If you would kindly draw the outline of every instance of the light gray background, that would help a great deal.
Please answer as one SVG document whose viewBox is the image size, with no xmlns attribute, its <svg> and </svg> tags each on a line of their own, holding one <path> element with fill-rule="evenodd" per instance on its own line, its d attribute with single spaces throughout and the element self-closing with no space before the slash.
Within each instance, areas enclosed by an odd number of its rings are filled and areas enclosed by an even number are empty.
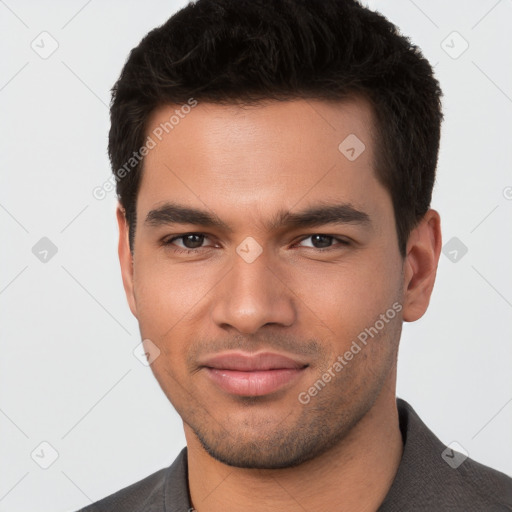
<svg viewBox="0 0 512 512">
<path fill-rule="evenodd" d="M 2 236 L 0 283 L 1 344 L 0 375 L 0 512 L 72 511 L 170 464 L 185 443 L 181 422 L 149 371 L 131 353 L 140 340 L 138 326 L 126 303 L 117 258 L 114 192 L 101 202 L 92 197 L 92 189 L 110 177 L 107 150 L 109 92 L 129 52 L 149 30 L 163 23 L 186 2 L 84 1 L 48 2 L 0 0 L 0 71 L 1 147 L 0 220 Z M 512 271 L 512 153 L 512 68 L 510 64 L 512 0 L 479 0 L 381 0 L 367 3 L 384 14 L 418 45 L 434 66 L 444 92 L 444 122 L 437 182 L 432 206 L 442 214 L 443 244 L 456 236 L 469 250 L 454 263 L 442 253 L 430 309 L 419 322 L 404 325 L 399 362 L 398 395 L 410 401 L 425 422 L 447 444 L 456 441 L 476 460 L 512 475 Z M 44 264 L 31 251 L 40 238 L 48 237 L 59 250 Z M 60 47 L 44 60 L 31 47 L 31 42 L 49 50 L 51 41 L 38 35 L 46 30 Z M 40 442 L 49 442 L 60 455 L 48 469 L 42 469 L 30 456 L 42 463 L 52 452 Z M 465 42 L 454 31 L 470 44 L 458 58 Z"/>
</svg>

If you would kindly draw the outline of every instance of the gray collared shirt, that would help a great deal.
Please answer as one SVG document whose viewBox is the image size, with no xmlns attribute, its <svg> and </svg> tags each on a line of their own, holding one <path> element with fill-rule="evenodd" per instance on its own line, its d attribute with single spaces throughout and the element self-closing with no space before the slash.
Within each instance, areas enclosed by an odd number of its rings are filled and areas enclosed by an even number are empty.
<svg viewBox="0 0 512 512">
<path fill-rule="evenodd" d="M 400 425 L 404 446 L 402 458 L 395 478 L 384 501 L 376 512 L 501 512 L 512 511 L 512 478 L 449 449 L 432 433 L 406 401 L 397 398 Z M 135 483 L 77 512 L 190 512 L 194 510 L 190 502 L 187 472 L 187 448 L 185 447 L 169 467 L 162 469 Z"/>
</svg>

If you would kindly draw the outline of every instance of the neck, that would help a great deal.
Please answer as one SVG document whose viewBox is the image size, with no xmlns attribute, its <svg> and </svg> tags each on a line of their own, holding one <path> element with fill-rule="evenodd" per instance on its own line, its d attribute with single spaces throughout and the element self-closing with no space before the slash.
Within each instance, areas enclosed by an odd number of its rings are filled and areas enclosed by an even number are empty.
<svg viewBox="0 0 512 512">
<path fill-rule="evenodd" d="M 249 512 L 267 510 L 294 511 L 302 509 L 312 512 L 322 512 L 338 511 L 342 503 L 344 512 L 376 511 L 384 499 L 393 481 L 401 459 L 403 447 L 393 386 L 385 386 L 374 405 L 345 438 L 327 452 L 296 467 L 270 470 L 248 469 L 228 466 L 211 457 L 203 448 L 189 427 L 185 425 L 188 453 L 188 474 L 190 494 L 194 509 L 198 512 L 231 512 L 243 510 Z"/>
</svg>

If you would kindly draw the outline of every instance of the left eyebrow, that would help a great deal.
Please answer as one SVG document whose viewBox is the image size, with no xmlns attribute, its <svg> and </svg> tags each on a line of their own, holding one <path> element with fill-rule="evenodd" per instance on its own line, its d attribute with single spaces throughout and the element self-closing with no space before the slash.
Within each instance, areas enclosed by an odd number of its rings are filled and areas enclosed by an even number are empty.
<svg viewBox="0 0 512 512">
<path fill-rule="evenodd" d="M 329 204 L 311 207 L 298 212 L 292 212 L 284 210 L 278 212 L 273 221 L 268 224 L 268 229 L 273 230 L 280 228 L 303 228 L 320 226 L 326 224 L 359 224 L 367 227 L 371 227 L 372 223 L 369 215 L 365 211 L 358 210 L 348 203 L 342 203 L 340 204 Z"/>
<path fill-rule="evenodd" d="M 372 223 L 370 217 L 366 212 L 358 210 L 348 203 L 339 204 L 324 204 L 312 206 L 299 212 L 292 212 L 288 210 L 280 210 L 270 221 L 265 224 L 266 230 L 275 231 L 279 229 L 291 229 L 313 227 L 328 224 L 356 224 L 371 227 Z M 212 212 L 174 203 L 167 202 L 161 206 L 150 211 L 147 215 L 144 223 L 149 226 L 156 227 L 163 225 L 178 224 L 190 224 L 218 228 L 232 234 L 233 229 Z"/>
</svg>

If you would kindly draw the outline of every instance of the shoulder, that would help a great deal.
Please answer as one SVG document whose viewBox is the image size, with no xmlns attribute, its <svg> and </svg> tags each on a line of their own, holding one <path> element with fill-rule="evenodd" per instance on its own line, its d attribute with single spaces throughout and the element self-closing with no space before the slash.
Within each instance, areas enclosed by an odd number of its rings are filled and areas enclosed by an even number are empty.
<svg viewBox="0 0 512 512">
<path fill-rule="evenodd" d="M 187 450 L 185 446 L 170 466 L 159 470 L 140 480 L 81 509 L 76 512 L 122 512 L 131 511 L 160 512 L 166 509 L 166 503 L 172 502 L 187 503 L 188 491 L 186 472 L 187 464 Z"/>
<path fill-rule="evenodd" d="M 164 468 L 132 484 L 96 502 L 79 510 L 78 512 L 112 512 L 134 510 L 143 510 L 144 505 L 159 501 L 160 496 L 163 503 L 163 493 L 166 474 L 169 468 Z"/>
<path fill-rule="evenodd" d="M 404 440 L 404 450 L 401 462 L 390 490 L 380 510 L 384 512 L 408 509 L 412 504 L 415 511 L 462 511 L 466 512 L 483 510 L 496 512 L 512 511 L 512 478 L 494 469 L 477 462 L 463 454 L 453 450 L 440 441 L 436 436 L 423 422 L 411 406 L 403 400 L 397 399 L 399 413 L 400 427 Z"/>
<path fill-rule="evenodd" d="M 448 468 L 452 470 L 450 479 L 451 485 L 447 488 L 451 493 L 454 498 L 464 499 L 466 496 L 466 501 L 478 504 L 488 507 L 484 510 L 495 511 L 512 511 L 512 478 L 503 473 L 492 468 L 484 465 L 468 457 L 456 469 Z M 453 451 L 445 447 L 445 456 L 450 456 Z"/>
</svg>

